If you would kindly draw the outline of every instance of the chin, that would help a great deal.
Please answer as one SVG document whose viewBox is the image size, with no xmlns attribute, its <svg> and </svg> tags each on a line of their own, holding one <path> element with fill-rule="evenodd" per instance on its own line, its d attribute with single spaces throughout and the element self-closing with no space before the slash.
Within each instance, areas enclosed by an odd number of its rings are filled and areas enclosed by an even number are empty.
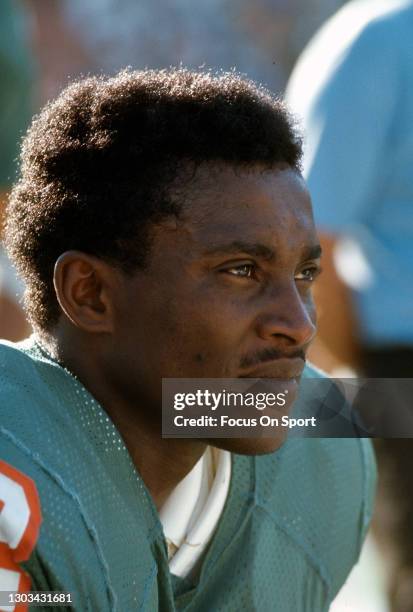
<svg viewBox="0 0 413 612">
<path fill-rule="evenodd" d="M 211 446 L 225 450 L 233 453 L 252 456 L 269 454 L 278 450 L 284 443 L 287 437 L 287 433 L 276 436 L 264 438 L 221 438 L 208 440 L 208 442 Z"/>
</svg>

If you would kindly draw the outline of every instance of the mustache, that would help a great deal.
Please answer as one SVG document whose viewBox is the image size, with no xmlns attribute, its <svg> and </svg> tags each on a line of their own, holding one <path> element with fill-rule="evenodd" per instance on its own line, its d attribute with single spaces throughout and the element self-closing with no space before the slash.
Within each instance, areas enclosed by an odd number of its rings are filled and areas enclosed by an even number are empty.
<svg viewBox="0 0 413 612">
<path fill-rule="evenodd" d="M 242 358 L 240 362 L 240 366 L 242 369 L 252 367 L 270 361 L 283 358 L 299 358 L 305 361 L 306 359 L 305 353 L 303 350 L 299 350 L 292 353 L 283 352 L 279 350 L 272 348 L 268 348 L 256 353 L 252 355 L 248 355 Z"/>
</svg>

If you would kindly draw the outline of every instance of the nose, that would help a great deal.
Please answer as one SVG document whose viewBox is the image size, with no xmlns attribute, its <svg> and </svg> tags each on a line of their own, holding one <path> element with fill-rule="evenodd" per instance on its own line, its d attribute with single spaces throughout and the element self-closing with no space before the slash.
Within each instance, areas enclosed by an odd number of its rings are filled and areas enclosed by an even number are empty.
<svg viewBox="0 0 413 612">
<path fill-rule="evenodd" d="M 262 309 L 256 320 L 256 332 L 262 339 L 274 341 L 275 339 L 286 348 L 293 347 L 297 349 L 304 348 L 311 342 L 316 333 L 315 310 L 313 302 L 310 296 L 306 295 L 305 300 L 299 292 L 294 282 L 284 287 L 278 287 L 267 294 L 265 304 L 262 304 Z"/>
</svg>

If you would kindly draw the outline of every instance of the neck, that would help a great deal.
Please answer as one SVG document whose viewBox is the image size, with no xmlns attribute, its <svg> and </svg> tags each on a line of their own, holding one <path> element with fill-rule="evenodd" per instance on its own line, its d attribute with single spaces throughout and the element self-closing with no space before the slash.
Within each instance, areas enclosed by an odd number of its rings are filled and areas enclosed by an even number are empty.
<svg viewBox="0 0 413 612">
<path fill-rule="evenodd" d="M 122 417 L 118 412 L 115 416 L 111 415 L 118 430 L 121 434 L 132 458 L 133 462 L 149 491 L 159 512 L 159 510 L 177 484 L 191 471 L 206 449 L 206 444 L 197 440 L 167 439 L 162 439 L 159 431 L 154 435 L 128 419 L 123 422 Z"/>
<path fill-rule="evenodd" d="M 51 342 L 42 336 L 40 342 L 56 360 L 77 378 L 99 403 L 111 419 L 122 437 L 134 464 L 150 493 L 158 511 L 174 488 L 191 470 L 205 451 L 207 445 L 201 441 L 189 439 L 162 439 L 160 421 L 158 425 L 145 419 L 145 406 L 139 406 L 139 401 L 129 401 L 113 382 L 113 377 L 108 374 L 99 359 L 99 351 L 94 351 L 92 345 L 88 350 L 63 348 L 62 344 L 55 340 Z"/>
</svg>

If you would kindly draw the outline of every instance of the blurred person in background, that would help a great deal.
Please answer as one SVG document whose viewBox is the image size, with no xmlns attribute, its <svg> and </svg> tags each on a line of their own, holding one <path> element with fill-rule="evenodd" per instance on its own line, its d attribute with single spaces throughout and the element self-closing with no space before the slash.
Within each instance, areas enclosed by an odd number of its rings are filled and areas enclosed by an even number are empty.
<svg viewBox="0 0 413 612">
<path fill-rule="evenodd" d="M 25 16 L 22 6 L 17 2 L 3 0 L 0 4 L 0 63 L 2 78 L 2 84 L 0 92 L 0 223 L 2 227 L 4 205 L 8 191 L 15 178 L 15 163 L 18 153 L 20 137 L 25 130 L 32 113 L 31 100 L 32 68 L 28 46 Z M 12 340 L 19 340 L 27 335 L 29 327 L 18 300 L 23 288 L 0 243 L 0 337 Z"/>
<path fill-rule="evenodd" d="M 142 0 L 138 3 L 133 0 L 60 0 L 26 0 L 34 15 L 36 55 L 41 67 L 41 96 L 43 103 L 57 94 L 69 79 L 90 73 L 113 74 L 128 65 L 134 68 L 167 68 L 181 63 L 188 68 L 236 69 L 277 92 L 282 90 L 299 52 L 317 27 L 342 4 L 344 0 L 257 0 L 251 4 L 243 0 L 201 0 L 195 5 L 188 0 L 160 0 L 155 4 L 149 0 Z"/>
<path fill-rule="evenodd" d="M 292 76 L 287 91 L 287 100 L 303 121 L 306 140 L 304 171 L 313 200 L 316 221 L 321 231 L 324 269 L 317 292 L 319 311 L 319 343 L 312 354 L 313 361 L 330 371 L 342 363 L 369 378 L 413 378 L 413 43 L 413 6 L 411 2 L 356 0 L 345 7 L 323 27 L 302 55 Z M 413 511 L 413 488 L 409 477 L 413 463 L 413 442 L 408 439 L 385 439 L 376 441 L 380 479 L 376 524 L 377 537 L 384 545 L 391 569 L 390 591 L 393 611 L 411 612 L 413 608 L 413 533 L 411 523 Z M 389 406 L 365 405 L 363 409 L 386 410 L 389 426 L 396 412 L 411 420 L 411 394 L 403 395 L 403 386 L 392 382 L 394 390 L 392 412 L 389 419 Z"/>
</svg>

